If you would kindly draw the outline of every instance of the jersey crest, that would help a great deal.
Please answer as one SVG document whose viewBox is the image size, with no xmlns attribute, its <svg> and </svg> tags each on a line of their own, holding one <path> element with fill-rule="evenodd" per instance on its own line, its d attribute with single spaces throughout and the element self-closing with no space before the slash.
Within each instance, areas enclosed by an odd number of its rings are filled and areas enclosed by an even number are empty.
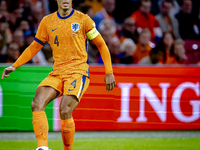
<svg viewBox="0 0 200 150">
<path fill-rule="evenodd" d="M 77 22 L 71 24 L 71 30 L 74 30 L 72 31 L 77 32 L 79 29 L 79 23 L 75 23 Z"/>
</svg>

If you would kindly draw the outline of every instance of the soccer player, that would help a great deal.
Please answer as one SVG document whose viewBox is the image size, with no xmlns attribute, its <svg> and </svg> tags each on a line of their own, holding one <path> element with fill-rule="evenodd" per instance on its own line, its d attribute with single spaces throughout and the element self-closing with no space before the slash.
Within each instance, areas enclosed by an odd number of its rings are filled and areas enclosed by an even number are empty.
<svg viewBox="0 0 200 150">
<path fill-rule="evenodd" d="M 63 96 L 59 108 L 62 127 L 62 135 L 64 150 L 72 150 L 75 128 L 74 121 L 72 117 L 72 113 L 80 101 L 81 97 L 88 87 L 89 83 L 89 68 L 87 50 L 88 45 L 87 40 L 91 40 L 95 43 L 99 50 L 105 66 L 105 76 L 106 90 L 110 91 L 116 86 L 112 68 L 110 54 L 108 49 L 103 39 L 96 29 L 95 24 L 90 17 L 72 8 L 72 0 L 57 0 L 58 7 L 58 11 L 44 17 L 41 21 L 34 40 L 13 65 L 3 70 L 2 77 L 8 77 L 10 73 L 14 71 L 19 67 L 29 61 L 43 46 L 47 41 L 52 48 L 54 60 L 53 69 L 49 74 L 39 85 L 34 98 L 31 104 L 33 117 L 33 126 L 38 145 L 36 150 L 48 150 L 48 124 L 45 109 L 46 105 L 58 96 Z"/>
</svg>

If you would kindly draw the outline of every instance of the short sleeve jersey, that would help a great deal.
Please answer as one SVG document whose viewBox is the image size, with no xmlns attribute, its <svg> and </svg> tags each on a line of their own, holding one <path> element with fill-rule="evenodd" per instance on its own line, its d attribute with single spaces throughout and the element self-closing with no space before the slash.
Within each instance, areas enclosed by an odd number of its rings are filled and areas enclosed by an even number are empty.
<svg viewBox="0 0 200 150">
<path fill-rule="evenodd" d="M 44 17 L 40 23 L 38 30 L 35 37 L 35 41 L 43 45 L 47 42 L 49 43 L 52 49 L 53 56 L 54 62 L 53 67 L 53 71 L 49 74 L 54 75 L 67 75 L 75 73 L 79 73 L 84 75 L 89 76 L 89 67 L 87 51 L 88 47 L 88 41 L 87 43 L 88 38 L 86 35 L 88 32 L 95 31 L 89 35 L 93 35 L 98 36 L 97 30 L 94 30 L 95 24 L 91 18 L 87 15 L 73 9 L 72 8 L 72 12 L 68 16 L 62 17 L 58 12 L 58 11 Z"/>
</svg>

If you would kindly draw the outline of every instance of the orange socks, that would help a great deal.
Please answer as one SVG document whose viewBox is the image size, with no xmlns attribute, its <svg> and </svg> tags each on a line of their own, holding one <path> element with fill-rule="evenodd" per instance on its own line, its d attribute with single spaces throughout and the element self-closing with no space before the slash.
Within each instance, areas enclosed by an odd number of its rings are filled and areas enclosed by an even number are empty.
<svg viewBox="0 0 200 150">
<path fill-rule="evenodd" d="M 61 120 L 62 128 L 62 137 L 64 146 L 64 150 L 72 150 L 74 136 L 75 130 L 75 126 L 73 118 L 72 118 L 65 120 Z"/>
<path fill-rule="evenodd" d="M 48 148 L 48 123 L 45 111 L 34 111 L 33 114 L 33 121 L 32 121 L 35 134 L 35 135 L 37 139 L 38 144 L 37 147 L 43 146 L 47 146 Z"/>
<path fill-rule="evenodd" d="M 33 114 L 33 126 L 36 138 L 38 143 L 37 147 L 45 146 L 48 147 L 48 123 L 46 115 L 47 114 L 43 111 L 34 111 Z M 75 130 L 75 126 L 73 118 L 72 118 L 65 120 L 61 120 L 62 128 L 62 137 L 64 146 L 64 150 L 72 150 L 74 136 Z"/>
</svg>

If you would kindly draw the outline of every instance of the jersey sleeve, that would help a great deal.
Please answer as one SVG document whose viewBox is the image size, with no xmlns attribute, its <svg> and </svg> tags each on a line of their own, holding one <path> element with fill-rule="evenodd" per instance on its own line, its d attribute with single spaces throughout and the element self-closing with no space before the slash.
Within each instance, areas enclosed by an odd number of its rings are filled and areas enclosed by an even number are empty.
<svg viewBox="0 0 200 150">
<path fill-rule="evenodd" d="M 47 19 L 45 16 L 41 21 L 38 28 L 36 35 L 34 40 L 42 45 L 44 45 L 48 40 L 48 36 L 47 29 L 46 25 L 48 24 Z"/>
<path fill-rule="evenodd" d="M 36 35 L 33 42 L 29 45 L 21 55 L 12 66 L 15 66 L 13 67 L 17 68 L 24 64 L 34 57 L 41 49 L 45 44 L 48 40 L 47 28 L 46 27 L 47 22 L 47 18 L 44 17 L 41 21 L 38 28 Z"/>
<path fill-rule="evenodd" d="M 114 73 L 113 72 L 111 61 L 111 58 L 110 53 L 106 44 L 104 40 L 101 35 L 100 33 L 97 37 L 92 40 L 97 47 L 101 55 L 102 59 L 104 63 L 105 69 L 106 74 Z"/>
<path fill-rule="evenodd" d="M 35 41 L 33 41 L 25 50 L 16 61 L 12 66 L 15 66 L 13 67 L 17 68 L 26 63 L 34 57 L 40 50 L 40 49 L 44 46 L 39 43 Z"/>
<path fill-rule="evenodd" d="M 96 26 L 93 20 L 87 15 L 86 14 L 85 23 L 85 31 L 86 35 L 90 41 L 91 40 L 92 40 L 99 35 L 99 33 L 97 29 L 96 30 Z"/>
</svg>

